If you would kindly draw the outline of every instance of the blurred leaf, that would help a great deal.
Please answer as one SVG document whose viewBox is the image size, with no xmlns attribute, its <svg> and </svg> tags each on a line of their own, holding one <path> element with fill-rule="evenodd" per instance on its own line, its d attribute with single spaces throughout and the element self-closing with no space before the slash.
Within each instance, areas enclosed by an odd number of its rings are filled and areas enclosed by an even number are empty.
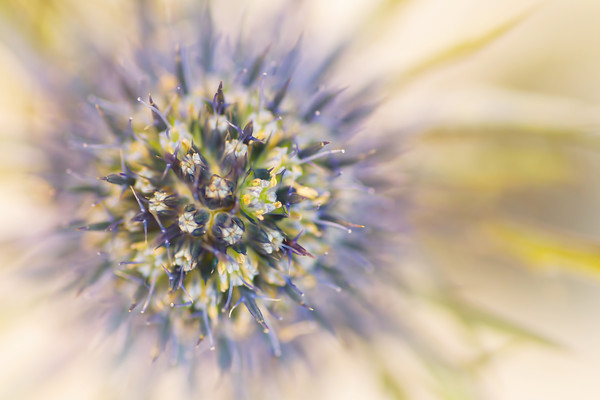
<svg viewBox="0 0 600 400">
<path fill-rule="evenodd" d="M 478 195 L 486 193 L 504 193 L 507 189 L 541 187 L 568 182 L 575 178 L 577 169 L 568 153 L 546 146 L 530 145 L 526 146 L 496 145 L 492 143 L 481 143 L 449 139 L 442 142 L 427 141 L 415 151 L 414 155 L 419 163 L 417 172 L 420 185 L 433 186 L 475 191 L 479 191 Z"/>
<path fill-rule="evenodd" d="M 389 371 L 383 368 L 380 373 L 380 377 L 383 387 L 387 393 L 392 399 L 397 400 L 408 400 L 409 398 L 407 394 L 400 384 L 397 378 Z"/>
<path fill-rule="evenodd" d="M 397 90 L 414 77 L 425 74 L 432 70 L 452 62 L 471 55 L 491 44 L 511 31 L 530 16 L 541 6 L 538 4 L 495 27 L 477 37 L 469 38 L 463 41 L 441 51 L 424 60 L 411 68 L 399 74 L 393 86 Z"/>
<path fill-rule="evenodd" d="M 493 142 L 497 145 L 508 143 L 519 145 L 535 142 L 556 145 L 578 145 L 600 149 L 600 136 L 596 133 L 591 133 L 586 125 L 578 126 L 558 126 L 554 124 L 519 121 L 508 121 L 498 122 L 482 120 L 481 122 L 467 125 L 459 123 L 448 125 L 443 125 L 433 128 L 424 135 L 429 140 L 455 140 L 484 142 Z"/>
<path fill-rule="evenodd" d="M 596 274 L 600 273 L 600 243 L 597 241 L 572 235 L 553 229 L 515 222 L 503 221 L 493 221 L 486 224 L 484 229 L 499 246 L 505 254 L 518 258 L 526 265 L 544 269 L 586 272 Z"/>
<path fill-rule="evenodd" d="M 430 360 L 424 360 L 425 364 L 435 381 L 435 385 L 432 389 L 434 393 L 437 393 L 438 398 L 444 400 L 475 400 L 479 398 L 474 392 L 472 377 L 464 372 L 464 370 L 451 367 L 444 363 Z"/>
<path fill-rule="evenodd" d="M 435 303 L 451 312 L 451 314 L 458 318 L 463 325 L 479 328 L 489 328 L 508 335 L 546 346 L 557 348 L 562 347 L 558 343 L 526 328 L 516 323 L 510 321 L 487 310 L 484 310 L 455 298 L 448 296 L 438 295 L 433 298 Z"/>
</svg>

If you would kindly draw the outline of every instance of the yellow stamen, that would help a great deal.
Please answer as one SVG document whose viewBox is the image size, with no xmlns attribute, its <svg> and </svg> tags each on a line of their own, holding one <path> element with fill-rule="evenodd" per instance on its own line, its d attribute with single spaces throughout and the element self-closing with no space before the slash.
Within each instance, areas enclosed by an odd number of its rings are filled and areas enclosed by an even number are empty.
<svg viewBox="0 0 600 400">
<path fill-rule="evenodd" d="M 296 190 L 298 194 L 299 195 L 308 199 L 312 200 L 316 199 L 319 195 L 319 193 L 314 189 L 309 187 L 303 186 L 297 183 L 294 183 L 293 186 Z"/>
</svg>

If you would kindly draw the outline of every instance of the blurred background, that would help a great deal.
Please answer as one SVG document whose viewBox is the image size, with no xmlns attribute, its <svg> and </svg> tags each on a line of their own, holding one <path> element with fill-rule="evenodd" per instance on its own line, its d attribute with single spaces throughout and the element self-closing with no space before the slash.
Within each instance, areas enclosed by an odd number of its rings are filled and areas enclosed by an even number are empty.
<svg viewBox="0 0 600 400">
<path fill-rule="evenodd" d="M 407 222 L 412 249 L 402 267 L 426 300 L 390 307 L 390 312 L 405 315 L 408 324 L 417 324 L 442 348 L 448 351 L 478 383 L 476 394 L 466 395 L 459 377 L 434 371 L 434 383 L 397 348 L 394 338 L 386 337 L 374 345 L 388 355 L 379 361 L 403 376 L 416 376 L 401 394 L 391 378 L 379 375 L 370 362 L 362 362 L 333 340 L 320 345 L 329 357 L 317 376 L 300 376 L 284 398 L 347 399 L 432 399 L 431 386 L 443 386 L 442 399 L 536 400 L 600 399 L 600 280 L 600 182 L 597 176 L 600 166 L 600 5 L 597 0 L 334 0 L 328 1 L 304 0 L 293 8 L 308 44 L 314 42 L 316 54 L 327 54 L 342 40 L 351 43 L 332 84 L 346 85 L 386 77 L 381 104 L 368 124 L 368 135 L 396 135 L 398 153 L 391 173 L 398 174 L 398 192 L 408 201 Z M 124 51 L 134 3 L 111 0 L 84 2 L 73 0 L 0 1 L 0 299 L 0 399 L 87 399 L 126 398 L 134 386 L 121 370 L 109 372 L 109 357 L 101 350 L 108 344 L 91 342 L 83 331 L 67 330 L 56 315 L 70 315 L 75 298 L 52 299 L 53 289 L 22 278 L 28 254 L 44 243 L 51 228 L 61 222 L 53 212 L 50 187 L 35 174 L 45 171 L 44 149 L 35 143 L 47 129 L 55 101 L 49 89 L 84 68 L 92 68 L 98 50 Z M 244 19 L 260 27 L 261 16 L 285 2 L 253 1 L 243 3 L 222 1 L 214 9 L 216 21 Z M 151 398 L 174 396 L 175 374 L 161 378 Z M 166 19 L 180 2 L 163 0 Z M 458 305 L 439 297 L 440 291 L 464 300 Z M 84 47 L 79 36 L 84 35 L 95 47 Z M 223 24 L 223 30 L 235 32 L 235 24 Z"/>
</svg>

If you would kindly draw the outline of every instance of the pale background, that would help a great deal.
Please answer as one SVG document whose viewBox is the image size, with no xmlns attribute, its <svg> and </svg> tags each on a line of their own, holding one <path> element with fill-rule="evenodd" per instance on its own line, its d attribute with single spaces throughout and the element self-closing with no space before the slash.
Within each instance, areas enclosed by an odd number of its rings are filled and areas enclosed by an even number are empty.
<svg viewBox="0 0 600 400">
<path fill-rule="evenodd" d="M 392 128 L 407 142 L 398 158 L 398 174 L 406 177 L 406 189 L 416 206 L 410 217 L 415 230 L 414 267 L 443 271 L 444 283 L 468 299 L 561 345 L 558 350 L 533 343 L 492 342 L 495 357 L 479 371 L 483 399 L 502 400 L 600 399 L 600 285 L 596 274 L 600 269 L 600 188 L 598 184 L 600 119 L 600 2 L 595 0 L 529 1 L 517 0 L 425 0 L 388 2 L 393 6 L 368 25 L 361 21 L 376 11 L 380 1 L 305 1 L 306 36 L 317 38 L 321 52 L 360 26 L 363 32 L 355 44 L 353 56 L 335 80 L 352 83 L 353 77 L 392 76 L 385 102 L 373 118 L 373 126 Z M 36 52 L 19 33 L 22 21 L 9 10 L 0 15 L 0 237 L 3 243 L 0 276 L 0 399 L 102 399 L 124 394 L 135 385 L 106 371 L 108 364 L 97 342 L 90 346 L 86 334 L 64 329 L 55 316 L 68 312 L 76 298 L 53 301 L 45 297 L 53 289 L 22 281 L 18 271 L 23 254 L 12 245 L 15 238 L 28 239 L 32 247 L 55 221 L 47 185 L 29 172 L 45 168 L 40 163 L 43 149 L 27 143 L 39 125 L 44 102 L 53 100 L 39 88 L 31 58 Z M 287 398 L 345 399 L 390 398 L 368 368 L 333 342 L 322 345 L 332 353 L 321 375 L 291 385 Z M 120 2 L 107 0 L 95 2 L 65 2 L 78 17 L 63 26 L 47 21 L 37 32 L 46 42 L 40 46 L 65 58 L 67 70 L 77 53 L 68 44 L 73 25 L 80 24 L 106 46 L 118 46 L 121 40 L 116 30 L 104 29 L 112 23 Z M 414 310 L 435 336 L 443 336 L 446 316 L 432 306 L 415 306 Z M 168 397 L 178 377 L 163 377 L 152 398 Z M 255 1 L 247 9 L 248 18 L 259 18 L 268 2 Z M 525 15 L 524 19 L 492 41 L 489 34 Z M 22 6 L 1 1 L 0 11 Z M 430 398 L 419 389 L 407 398 Z M 376 345 L 394 348 L 391 338 Z"/>
</svg>

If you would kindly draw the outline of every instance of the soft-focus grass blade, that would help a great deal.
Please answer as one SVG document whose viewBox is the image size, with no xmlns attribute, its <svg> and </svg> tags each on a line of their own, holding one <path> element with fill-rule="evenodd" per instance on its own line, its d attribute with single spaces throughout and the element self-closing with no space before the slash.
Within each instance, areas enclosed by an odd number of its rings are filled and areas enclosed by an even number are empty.
<svg viewBox="0 0 600 400">
<path fill-rule="evenodd" d="M 380 373 L 381 384 L 386 392 L 392 399 L 397 400 L 407 400 L 409 399 L 408 395 L 396 377 L 389 371 L 383 368 Z"/>
<path fill-rule="evenodd" d="M 414 154 L 420 162 L 418 173 L 421 178 L 421 184 L 475 190 L 485 193 L 500 193 L 508 189 L 524 187 L 540 187 L 569 182 L 578 177 L 580 161 L 575 150 L 582 148 L 596 148 L 600 143 L 599 138 L 582 130 L 572 129 L 549 129 L 543 133 L 539 127 L 512 126 L 499 126 L 482 124 L 474 126 L 450 126 L 434 128 L 424 134 L 416 141 Z"/>
<path fill-rule="evenodd" d="M 433 297 L 434 302 L 447 310 L 460 321 L 463 326 L 475 328 L 489 328 L 501 333 L 507 334 L 513 337 L 546 346 L 560 349 L 561 345 L 550 339 L 529 329 L 486 310 L 480 308 L 449 296 L 438 295 Z"/>
<path fill-rule="evenodd" d="M 432 392 L 436 393 L 440 400 L 476 400 L 477 398 L 468 379 L 457 370 L 440 363 L 432 362 L 427 362 L 425 363 L 433 378 L 435 383 L 432 388 Z"/>
<path fill-rule="evenodd" d="M 494 221 L 486 224 L 485 231 L 500 247 L 505 253 L 522 261 L 524 265 L 542 269 L 584 272 L 596 275 L 600 272 L 600 243 L 594 240 L 578 237 L 553 229 L 515 222 L 505 221 Z"/>
<path fill-rule="evenodd" d="M 481 50 L 490 45 L 510 32 L 533 14 L 540 7 L 542 2 L 529 8 L 525 11 L 476 37 L 469 38 L 437 53 L 415 65 L 411 68 L 400 73 L 392 84 L 393 89 L 397 90 L 416 77 L 427 73 L 432 70 L 439 68 L 445 65 L 469 56 Z"/>
</svg>

